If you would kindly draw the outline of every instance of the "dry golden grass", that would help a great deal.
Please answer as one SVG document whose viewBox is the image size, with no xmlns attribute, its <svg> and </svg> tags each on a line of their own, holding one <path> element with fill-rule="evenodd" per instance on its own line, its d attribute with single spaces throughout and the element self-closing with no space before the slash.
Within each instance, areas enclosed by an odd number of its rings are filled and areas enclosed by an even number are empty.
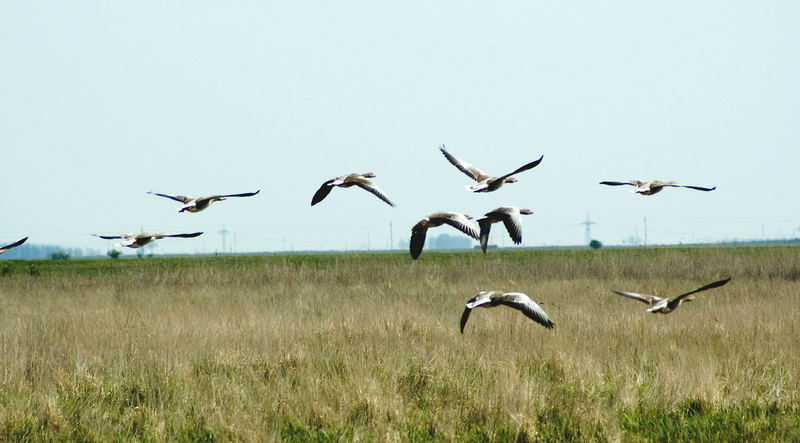
<svg viewBox="0 0 800 443">
<path fill-rule="evenodd" d="M 793 248 L 639 249 L 635 250 L 474 252 L 450 254 L 427 253 L 414 262 L 405 254 L 372 254 L 0 263 L 0 440 L 24 439 L 331 440 L 536 440 L 769 439 L 800 438 L 800 340 L 796 339 L 800 324 L 800 251 Z M 476 310 L 462 336 L 457 325 L 466 299 L 485 289 L 520 290 L 541 302 L 557 327 L 549 331 L 509 309 Z M 645 305 L 613 294 L 611 288 L 673 296 L 729 275 L 734 278 L 725 286 L 700 294 L 696 300 L 665 316 L 648 314 Z"/>
</svg>

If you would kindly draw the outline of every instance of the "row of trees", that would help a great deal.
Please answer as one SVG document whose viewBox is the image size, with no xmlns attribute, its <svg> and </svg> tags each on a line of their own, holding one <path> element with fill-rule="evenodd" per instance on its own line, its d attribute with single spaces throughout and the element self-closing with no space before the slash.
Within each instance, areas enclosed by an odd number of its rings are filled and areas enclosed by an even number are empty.
<svg viewBox="0 0 800 443">
<path fill-rule="evenodd" d="M 77 248 L 66 248 L 55 245 L 30 244 L 26 243 L 18 247 L 9 250 L 0 256 L 0 260 L 5 259 L 66 259 L 100 255 L 101 253 L 97 250 Z"/>
<path fill-rule="evenodd" d="M 429 237 L 426 241 L 426 247 L 433 249 L 467 249 L 471 247 L 472 240 L 462 235 L 441 234 L 437 236 Z M 593 249 L 599 249 L 604 245 L 598 240 L 594 239 L 587 245 Z M 402 240 L 397 245 L 402 249 L 408 248 L 408 241 Z M 490 248 L 497 246 L 489 244 Z"/>
<path fill-rule="evenodd" d="M 24 244 L 16 248 L 11 249 L 0 256 L 0 260 L 5 259 L 65 259 L 87 257 L 94 257 L 102 255 L 100 251 L 92 249 L 72 248 L 65 248 L 55 245 Z M 427 248 L 444 250 L 455 249 L 467 249 L 471 247 L 472 239 L 459 235 L 445 234 L 427 238 Z M 121 257 L 121 251 L 115 249 L 108 251 L 106 255 L 113 259 Z M 602 243 L 597 240 L 592 240 L 588 246 L 594 249 L 602 248 Z M 402 249 L 408 248 L 408 240 L 400 240 L 397 245 Z M 146 254 L 141 248 L 137 255 L 141 257 Z M 147 255 L 152 257 L 152 252 Z M 491 248 L 496 246 L 490 244 Z"/>
</svg>

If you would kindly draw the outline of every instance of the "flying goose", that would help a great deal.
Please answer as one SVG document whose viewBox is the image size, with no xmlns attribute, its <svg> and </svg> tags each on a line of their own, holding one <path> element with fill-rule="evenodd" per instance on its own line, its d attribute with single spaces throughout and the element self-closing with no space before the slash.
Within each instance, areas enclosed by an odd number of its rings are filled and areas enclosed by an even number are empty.
<svg viewBox="0 0 800 443">
<path fill-rule="evenodd" d="M 12 248 L 22 245 L 28 238 L 29 237 L 26 237 L 22 239 L 10 244 L 3 246 L 0 247 L 0 254 L 1 254 Z"/>
<path fill-rule="evenodd" d="M 479 239 L 479 233 L 470 221 L 472 217 L 464 214 L 453 212 L 436 212 L 427 216 L 412 227 L 412 232 L 410 242 L 410 252 L 413 259 L 417 259 L 421 253 L 425 242 L 426 235 L 428 228 L 436 227 L 447 224 L 477 240 Z"/>
<path fill-rule="evenodd" d="M 498 177 L 489 176 L 472 165 L 457 158 L 445 150 L 443 143 L 439 148 L 447 160 L 457 168 L 469 177 L 475 180 L 478 183 L 474 185 L 467 185 L 466 189 L 473 192 L 491 192 L 496 190 L 501 187 L 504 183 L 514 183 L 518 180 L 512 176 L 521 172 L 531 169 L 539 164 L 542 160 L 543 156 L 537 160 L 527 164 L 508 174 Z"/>
<path fill-rule="evenodd" d="M 462 334 L 472 309 L 479 307 L 488 308 L 503 305 L 519 310 L 527 317 L 547 328 L 552 329 L 554 325 L 545 312 L 535 301 L 531 300 L 527 294 L 519 292 L 485 291 L 480 291 L 478 295 L 469 300 L 466 304 L 460 320 L 460 329 Z"/>
<path fill-rule="evenodd" d="M 144 246 L 157 239 L 173 237 L 182 238 L 189 238 L 196 237 L 202 234 L 204 232 L 194 232 L 196 233 L 173 234 L 152 234 L 148 233 L 130 234 L 115 236 L 106 236 L 94 234 L 93 235 L 103 239 L 123 239 L 124 241 L 119 243 L 120 246 L 132 248 L 139 248 Z"/>
<path fill-rule="evenodd" d="M 216 201 L 222 201 L 232 197 L 249 197 L 258 194 L 261 190 L 256 190 L 258 191 L 238 194 L 219 195 L 215 195 L 207 197 L 189 197 L 181 195 L 170 195 L 149 191 L 148 194 L 150 194 L 167 198 L 177 201 L 184 204 L 178 208 L 178 212 L 183 212 L 187 211 L 192 213 L 201 211 L 207 208 L 212 203 Z"/>
<path fill-rule="evenodd" d="M 387 196 L 368 179 L 376 177 L 374 173 L 370 172 L 363 174 L 352 173 L 348 175 L 340 176 L 324 182 L 316 192 L 313 197 L 311 203 L 311 207 L 321 201 L 330 193 L 334 186 L 344 188 L 348 188 L 353 186 L 357 186 L 373 194 L 391 206 L 395 206 L 393 202 L 389 200 Z"/>
<path fill-rule="evenodd" d="M 646 312 L 668 314 L 674 310 L 683 303 L 692 301 L 695 297 L 690 295 L 706 290 L 718 287 L 727 283 L 731 278 L 726 279 L 714 282 L 689 292 L 680 295 L 672 299 L 667 299 L 651 295 L 645 295 L 631 292 L 611 290 L 620 295 L 637 300 L 650 305 Z"/>
<path fill-rule="evenodd" d="M 676 184 L 676 181 L 667 181 L 667 182 L 655 180 L 649 181 L 644 181 L 634 180 L 626 182 L 608 181 L 603 181 L 599 184 L 614 186 L 630 185 L 635 187 L 632 192 L 642 195 L 652 195 L 658 193 L 665 187 L 683 187 L 707 192 L 715 190 L 716 187 L 709 188 L 705 187 L 685 185 Z"/>
<path fill-rule="evenodd" d="M 516 244 L 522 243 L 522 221 L 521 214 L 529 215 L 534 213 L 529 209 L 522 209 L 512 206 L 504 206 L 496 209 L 488 213 L 483 217 L 477 220 L 480 228 L 480 242 L 482 251 L 485 253 L 486 251 L 491 225 L 497 222 L 503 222 L 512 240 Z"/>
</svg>

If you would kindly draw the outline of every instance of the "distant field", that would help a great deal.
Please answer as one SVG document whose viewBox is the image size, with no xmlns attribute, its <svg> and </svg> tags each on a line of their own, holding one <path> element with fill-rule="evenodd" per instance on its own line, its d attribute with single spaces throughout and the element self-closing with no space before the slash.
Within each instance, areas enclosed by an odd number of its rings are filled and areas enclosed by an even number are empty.
<svg viewBox="0 0 800 443">
<path fill-rule="evenodd" d="M 426 252 L 415 262 L 406 253 L 0 262 L 0 440 L 293 440 L 297 441 L 368 440 L 498 440 L 751 441 L 800 440 L 800 249 L 792 247 L 585 250 L 528 250 L 446 253 Z M 557 326 L 549 331 L 506 308 L 474 311 L 462 336 L 457 327 L 466 300 L 482 289 L 525 291 L 542 305 Z M 700 294 L 695 301 L 666 316 L 645 313 L 646 305 L 614 295 L 611 288 L 673 296 L 730 275 L 728 285 Z"/>
</svg>

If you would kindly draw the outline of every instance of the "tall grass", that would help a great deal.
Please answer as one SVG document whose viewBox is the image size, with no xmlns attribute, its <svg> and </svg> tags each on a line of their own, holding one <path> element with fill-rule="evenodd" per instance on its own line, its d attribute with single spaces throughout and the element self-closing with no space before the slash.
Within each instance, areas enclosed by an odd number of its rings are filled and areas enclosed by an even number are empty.
<svg viewBox="0 0 800 443">
<path fill-rule="evenodd" d="M 405 254 L 376 254 L 13 262 L 0 262 L 0 440 L 80 439 L 261 440 L 640 440 L 800 440 L 800 314 L 800 250 L 778 247 L 572 251 L 491 251 L 486 257 L 479 253 L 426 253 L 415 262 Z M 477 310 L 461 336 L 457 325 L 465 300 L 484 289 L 521 290 L 541 302 L 557 327 L 548 331 L 509 309 Z M 610 288 L 674 295 L 732 275 L 730 284 L 707 292 L 668 316 L 645 313 L 646 306 L 612 294 Z"/>
</svg>

